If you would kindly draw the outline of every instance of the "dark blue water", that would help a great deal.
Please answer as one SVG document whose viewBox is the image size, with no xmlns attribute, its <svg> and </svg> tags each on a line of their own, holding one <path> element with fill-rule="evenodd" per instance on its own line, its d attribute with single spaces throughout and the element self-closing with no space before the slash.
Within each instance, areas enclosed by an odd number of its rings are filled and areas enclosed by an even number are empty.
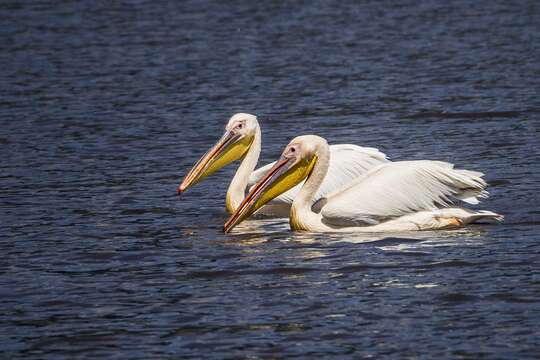
<svg viewBox="0 0 540 360">
<path fill-rule="evenodd" d="M 234 2 L 68 1 L 47 2 L 6 0 L 0 3 L 0 217 L 0 352 L 3 358 L 280 358 L 284 357 L 465 358 L 538 358 L 540 354 L 540 99 L 540 4 L 536 1 L 487 1 L 301 2 Z M 177 199 L 175 189 L 192 164 L 221 134 L 228 117 L 240 111 L 258 114 L 263 132 L 263 162 L 275 159 L 291 137 L 312 132 L 333 142 L 378 147 L 394 160 L 428 158 L 449 161 L 463 168 L 484 171 L 492 194 L 480 207 L 507 215 L 503 225 L 475 225 L 459 231 L 420 233 L 411 237 L 295 234 L 281 221 L 250 221 L 232 236 L 220 232 L 225 219 L 224 194 L 235 168 L 230 166 Z"/>
</svg>

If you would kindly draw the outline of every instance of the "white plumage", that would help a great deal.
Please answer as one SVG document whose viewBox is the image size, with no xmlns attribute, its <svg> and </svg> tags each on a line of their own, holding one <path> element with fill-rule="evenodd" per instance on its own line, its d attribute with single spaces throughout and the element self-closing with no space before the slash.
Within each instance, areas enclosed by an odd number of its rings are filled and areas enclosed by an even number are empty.
<svg viewBox="0 0 540 360">
<path fill-rule="evenodd" d="M 486 198 L 489 194 L 484 190 L 487 185 L 481 177 L 482 173 L 471 171 L 454 169 L 453 164 L 437 161 L 420 160 L 422 161 L 405 161 L 389 163 L 376 167 L 347 186 L 328 196 L 327 202 L 322 211 L 325 222 L 338 226 L 367 225 L 374 225 L 390 219 L 416 212 L 434 210 L 452 205 L 458 198 L 472 204 L 478 203 L 478 198 Z"/>
<path fill-rule="evenodd" d="M 365 174 L 372 169 L 383 164 L 390 163 L 385 154 L 374 148 L 362 147 L 352 144 L 329 145 L 330 154 L 331 158 L 328 171 L 321 185 L 314 196 L 314 203 L 333 192 L 340 189 L 354 181 Z M 271 204 L 276 205 L 283 204 L 287 204 L 287 211 L 285 215 L 288 217 L 290 206 L 301 188 L 303 183 L 301 183 L 272 200 Z M 267 172 L 276 162 L 273 162 L 258 169 L 251 174 L 248 185 L 251 188 L 258 180 L 264 176 Z"/>
<path fill-rule="evenodd" d="M 224 230 L 229 231 L 247 215 L 265 203 L 257 200 L 270 189 L 275 191 L 283 178 L 294 175 L 295 182 L 307 176 L 299 188 L 293 187 L 290 223 L 293 230 L 320 232 L 384 232 L 429 230 L 455 228 L 482 219 L 503 220 L 502 216 L 490 211 L 475 211 L 458 207 L 457 202 L 462 201 L 471 204 L 477 204 L 480 198 L 487 198 L 486 185 L 480 172 L 457 169 L 450 163 L 426 160 L 390 162 L 374 148 L 362 151 L 364 158 L 356 162 L 356 167 L 344 160 L 347 169 L 361 169 L 363 163 L 372 168 L 359 170 L 360 176 L 346 184 L 339 182 L 345 171 L 340 168 L 340 157 L 335 155 L 323 138 L 311 134 L 294 138 L 285 149 L 280 159 L 262 180 L 257 183 L 225 225 Z M 312 167 L 296 166 L 308 162 Z M 376 166 L 370 160 L 384 162 Z M 289 185 L 283 186 L 282 191 L 286 191 Z"/>
</svg>

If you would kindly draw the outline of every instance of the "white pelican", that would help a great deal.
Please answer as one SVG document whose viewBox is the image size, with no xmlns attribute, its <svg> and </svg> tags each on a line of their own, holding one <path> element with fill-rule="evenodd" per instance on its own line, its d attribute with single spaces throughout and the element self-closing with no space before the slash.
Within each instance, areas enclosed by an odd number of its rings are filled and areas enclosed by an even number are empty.
<svg viewBox="0 0 540 360">
<path fill-rule="evenodd" d="M 325 139 L 311 134 L 293 139 L 285 149 L 280 158 L 262 179 L 257 182 L 235 212 L 224 225 L 224 231 L 228 232 L 236 225 L 270 200 L 306 179 L 301 189 L 293 201 L 290 212 L 290 225 L 292 230 L 318 232 L 373 232 L 427 230 L 454 228 L 482 219 L 503 220 L 501 215 L 488 211 L 473 211 L 453 206 L 451 197 L 472 204 L 478 203 L 478 198 L 485 198 L 489 194 L 484 190 L 487 185 L 481 178 L 482 173 L 471 171 L 454 169 L 452 164 L 430 160 L 390 162 L 375 167 L 362 176 L 320 200 L 322 208 L 318 213 L 311 211 L 314 197 L 328 170 L 330 157 L 329 147 Z"/>
<path fill-rule="evenodd" d="M 212 173 L 236 160 L 243 159 L 231 182 L 226 195 L 226 208 L 229 213 L 233 213 L 239 206 L 246 194 L 246 190 L 258 180 L 272 167 L 273 163 L 269 164 L 254 171 L 261 151 L 261 130 L 256 116 L 250 114 L 238 113 L 231 117 L 225 129 L 225 133 L 219 141 L 194 165 L 178 188 L 177 193 L 180 194 Z M 332 158 L 328 175 L 324 178 L 318 192 L 314 196 L 315 201 L 327 194 L 349 183 L 372 168 L 381 164 L 389 162 L 385 155 L 376 149 L 347 144 L 329 146 Z M 301 186 L 298 186 L 278 196 L 260 212 L 266 215 L 285 217 L 289 215 L 291 203 Z"/>
</svg>

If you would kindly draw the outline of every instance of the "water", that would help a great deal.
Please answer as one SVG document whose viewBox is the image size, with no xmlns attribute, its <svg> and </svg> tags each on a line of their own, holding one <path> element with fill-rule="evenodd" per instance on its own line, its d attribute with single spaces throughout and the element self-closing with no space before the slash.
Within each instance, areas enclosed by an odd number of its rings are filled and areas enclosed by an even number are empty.
<svg viewBox="0 0 540 360">
<path fill-rule="evenodd" d="M 279 358 L 283 357 L 538 358 L 540 350 L 540 271 L 539 148 L 540 9 L 537 1 L 415 2 L 304 2 L 299 4 L 189 1 L 181 2 L 23 2 L 7 0 L 1 3 L 0 170 L 1 208 L 0 349 L 4 358 Z M 480 207 L 506 214 L 504 225 L 475 225 L 462 230 L 381 237 L 291 233 L 285 223 L 276 220 L 246 222 L 234 235 L 223 235 L 225 189 L 236 167 L 229 167 L 177 198 L 174 190 L 195 160 L 219 137 L 228 118 L 238 110 L 258 114 L 263 132 L 263 163 L 275 159 L 292 136 L 309 133 L 322 135 L 332 143 L 352 143 L 379 148 L 394 160 L 430 158 L 452 162 L 463 168 L 485 171 L 492 196 Z"/>
</svg>

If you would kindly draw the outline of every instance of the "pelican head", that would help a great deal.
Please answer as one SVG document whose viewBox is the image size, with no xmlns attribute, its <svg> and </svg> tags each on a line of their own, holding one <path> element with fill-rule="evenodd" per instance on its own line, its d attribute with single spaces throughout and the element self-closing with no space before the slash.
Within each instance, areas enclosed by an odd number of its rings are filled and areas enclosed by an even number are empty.
<svg viewBox="0 0 540 360">
<path fill-rule="evenodd" d="M 246 218 L 250 216 L 261 207 L 269 201 L 295 186 L 308 177 L 316 164 L 318 156 L 316 155 L 320 145 L 328 146 L 325 139 L 312 135 L 305 135 L 294 138 L 285 148 L 280 158 L 268 172 L 256 183 L 237 209 L 224 225 L 224 232 L 228 232 L 235 226 Z"/>
<path fill-rule="evenodd" d="M 255 136 L 258 126 L 257 117 L 253 115 L 244 113 L 237 113 L 231 117 L 225 128 L 225 133 L 217 143 L 201 157 L 199 161 L 194 165 L 178 188 L 176 193 L 180 194 L 216 171 L 234 161 L 241 159 L 249 149 Z"/>
</svg>

